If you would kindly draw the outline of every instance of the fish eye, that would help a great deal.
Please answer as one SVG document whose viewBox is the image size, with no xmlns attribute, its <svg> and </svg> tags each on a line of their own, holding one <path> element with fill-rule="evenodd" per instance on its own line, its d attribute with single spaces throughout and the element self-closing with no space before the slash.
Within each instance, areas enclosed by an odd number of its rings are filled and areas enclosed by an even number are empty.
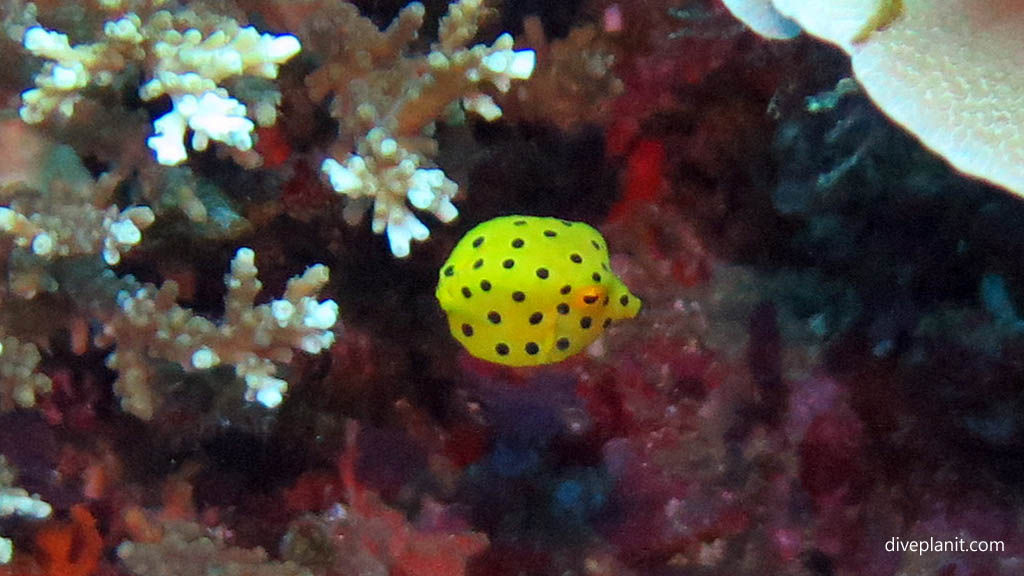
<svg viewBox="0 0 1024 576">
<path fill-rule="evenodd" d="M 583 304 L 587 305 L 591 305 L 595 304 L 603 297 L 607 298 L 607 294 L 601 285 L 596 285 L 594 286 L 588 286 L 580 291 L 579 297 Z"/>
</svg>

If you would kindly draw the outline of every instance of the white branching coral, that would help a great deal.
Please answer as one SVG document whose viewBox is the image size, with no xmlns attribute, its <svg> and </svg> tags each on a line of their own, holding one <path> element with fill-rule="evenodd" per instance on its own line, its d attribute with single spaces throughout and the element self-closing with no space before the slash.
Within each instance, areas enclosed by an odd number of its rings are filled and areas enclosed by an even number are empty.
<svg viewBox="0 0 1024 576">
<path fill-rule="evenodd" d="M 459 213 L 451 200 L 458 190 L 458 185 L 447 177 L 441 169 L 420 168 L 423 157 L 398 146 L 396 140 L 387 136 L 382 128 L 373 128 L 358 145 L 356 154 L 351 155 L 343 165 L 332 158 L 325 159 L 322 168 L 334 190 L 356 201 L 346 205 L 345 218 L 352 225 L 361 221 L 365 208 L 359 199 L 368 198 L 373 200 L 372 230 L 378 234 L 386 232 L 392 253 L 400 258 L 409 254 L 411 240 L 422 241 L 429 237 L 429 230 L 408 208 L 407 202 L 417 209 L 432 212 L 441 222 L 451 222 Z"/>
<path fill-rule="evenodd" d="M 111 187 L 100 185 L 91 177 L 74 152 L 68 147 L 34 143 L 38 138 L 29 133 L 22 136 L 40 153 L 40 163 L 59 167 L 60 174 L 50 174 L 41 179 L 29 177 L 32 183 L 21 182 L 0 187 L 0 235 L 12 237 L 15 245 L 46 261 L 85 254 L 101 254 L 108 265 L 118 265 L 123 255 L 141 242 L 142 232 L 154 222 L 155 214 L 149 206 L 130 206 L 122 208 L 110 202 Z M 33 297 L 33 293 L 23 293 L 22 297 Z"/>
<path fill-rule="evenodd" d="M 39 350 L 34 344 L 22 341 L 12 336 L 0 337 L 0 414 L 16 408 L 28 408 L 35 405 L 37 394 L 50 392 L 52 384 L 50 378 L 36 370 L 41 358 Z"/>
<path fill-rule="evenodd" d="M 52 511 L 51 506 L 36 495 L 14 486 L 16 475 L 13 469 L 9 466 L 5 457 L 0 454 L 0 518 L 11 516 L 17 516 L 34 519 L 42 519 L 48 517 Z M 0 565 L 9 563 L 13 554 L 13 544 L 11 540 L 0 536 Z"/>
<path fill-rule="evenodd" d="M 247 383 L 246 399 L 273 408 L 280 404 L 289 384 L 278 376 L 276 364 L 291 362 L 294 348 L 314 355 L 327 348 L 335 341 L 333 329 L 338 317 L 338 305 L 332 300 L 317 300 L 317 294 L 328 281 L 328 269 L 322 265 L 311 266 L 300 276 L 290 280 L 282 298 L 257 306 L 253 303 L 262 285 L 258 279 L 254 252 L 247 247 L 236 252 L 227 281 L 224 318 L 218 322 L 199 316 L 177 304 L 178 286 L 171 280 L 159 286 L 144 285 L 132 290 L 123 290 L 117 297 L 118 311 L 106 322 L 96 341 L 99 346 L 117 345 L 106 361 L 108 366 L 119 373 L 114 386 L 125 410 L 145 419 L 150 418 L 158 401 L 150 385 L 153 369 L 150 360 L 157 359 L 176 363 L 186 370 L 204 370 L 223 364 L 234 365 L 236 374 Z"/>
<path fill-rule="evenodd" d="M 246 76 L 275 79 L 280 66 L 300 51 L 300 44 L 296 36 L 261 33 L 251 26 L 243 27 L 232 18 L 205 14 L 201 16 L 190 10 L 169 11 L 161 9 L 144 20 L 132 12 L 105 22 L 100 42 L 72 46 L 65 34 L 38 26 L 25 30 L 23 45 L 30 53 L 47 60 L 35 81 L 36 87 L 23 93 L 20 114 L 25 123 L 38 123 L 55 113 L 69 118 L 88 85 L 106 86 L 131 63 L 142 65 L 148 79 L 138 90 L 142 100 L 150 101 L 165 95 L 171 98 L 172 110 L 154 121 L 154 135 L 147 140 L 160 164 L 175 165 L 187 159 L 185 144 L 186 132 L 192 130 L 192 148 L 203 151 L 211 140 L 245 151 L 253 146 L 252 134 L 256 123 L 266 126 L 275 123 L 280 94 L 272 90 L 255 103 L 255 122 L 250 118 L 247 106 L 232 96 L 222 84 L 232 79 Z"/>
<path fill-rule="evenodd" d="M 434 123 L 451 104 L 461 103 L 464 109 L 493 122 L 503 111 L 484 91 L 486 84 L 506 93 L 514 81 L 528 79 L 534 70 L 535 55 L 532 50 L 514 50 L 512 36 L 503 33 L 491 45 L 479 44 L 467 48 L 488 12 L 481 0 L 461 0 L 451 4 L 447 15 L 440 22 L 439 37 L 427 55 L 406 53 L 423 23 L 425 8 L 415 1 L 404 8 L 390 27 L 382 32 L 349 3 L 339 3 L 324 17 L 332 22 L 331 33 L 341 38 L 325 47 L 326 63 L 306 79 L 313 99 L 320 100 L 332 95 L 331 113 L 339 121 L 339 138 L 332 155 L 320 167 L 335 190 L 353 200 L 346 208 L 346 221 L 356 223 L 372 202 L 372 229 L 377 233 L 386 233 L 392 253 L 399 258 L 409 255 L 411 241 L 429 238 L 429 231 L 413 210 L 428 212 L 442 222 L 450 222 L 459 214 L 452 201 L 459 187 L 430 161 L 437 148 L 430 136 Z"/>
<path fill-rule="evenodd" d="M 113 205 L 105 209 L 72 205 L 52 206 L 45 212 L 19 212 L 19 203 L 13 203 L 9 206 L 0 206 L 0 232 L 12 236 L 18 246 L 28 248 L 37 256 L 47 259 L 87 253 L 102 253 L 105 262 L 110 265 L 119 264 L 122 255 L 140 242 L 142 238 L 141 231 L 154 222 L 155 216 L 152 210 L 145 206 L 134 206 L 122 210 Z"/>
</svg>

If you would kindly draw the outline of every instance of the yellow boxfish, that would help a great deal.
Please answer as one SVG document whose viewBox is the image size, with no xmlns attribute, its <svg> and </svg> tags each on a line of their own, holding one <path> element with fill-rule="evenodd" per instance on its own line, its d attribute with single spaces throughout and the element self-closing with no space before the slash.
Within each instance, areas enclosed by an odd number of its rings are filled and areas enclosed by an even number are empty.
<svg viewBox="0 0 1024 576">
<path fill-rule="evenodd" d="M 559 362 L 581 350 L 594 341 L 613 320 L 635 317 L 642 304 L 611 270 L 605 240 L 597 230 L 587 224 L 545 217 L 513 215 L 495 218 L 477 225 L 460 240 L 440 270 L 436 296 L 448 318 L 451 334 L 475 357 L 510 366 L 527 366 Z"/>
</svg>

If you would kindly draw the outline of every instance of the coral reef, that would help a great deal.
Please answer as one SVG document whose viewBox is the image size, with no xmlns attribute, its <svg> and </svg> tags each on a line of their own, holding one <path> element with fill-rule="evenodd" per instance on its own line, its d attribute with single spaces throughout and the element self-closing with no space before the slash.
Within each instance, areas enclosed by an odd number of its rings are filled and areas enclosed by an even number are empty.
<svg viewBox="0 0 1024 576">
<path fill-rule="evenodd" d="M 1021 152 L 1014 66 L 1018 1 L 578 0 L 558 2 L 267 0 L 11 0 L 0 3 L 0 397 L 0 576 L 194 576 L 282 574 L 297 576 L 683 576 L 1011 576 L 1024 564 L 1024 203 L 985 180 L 1010 188 Z"/>
<path fill-rule="evenodd" d="M 227 546 L 223 541 L 223 536 L 194 523 L 180 521 L 173 523 L 169 522 L 160 526 L 161 534 L 156 542 L 124 542 L 118 547 L 117 554 L 128 570 L 138 576 L 167 576 L 189 574 L 236 574 L 310 576 L 310 571 L 293 562 L 282 562 L 270 561 L 266 552 L 259 548 L 246 549 Z"/>
<path fill-rule="evenodd" d="M 41 26 L 31 26 L 24 30 L 23 42 L 25 50 L 47 61 L 35 79 L 36 88 L 23 92 L 20 116 L 27 123 L 37 123 L 54 114 L 70 118 L 85 89 L 92 85 L 109 86 L 117 82 L 116 77 L 134 67 L 143 67 L 146 80 L 139 88 L 139 97 L 146 102 L 168 95 L 173 109 L 153 122 L 155 135 L 147 140 L 160 164 L 175 165 L 188 159 L 184 143 L 186 130 L 192 130 L 192 148 L 204 151 L 212 139 L 243 151 L 251 149 L 254 122 L 247 117 L 247 106 L 232 96 L 222 85 L 229 79 L 248 76 L 270 79 L 276 78 L 279 66 L 300 51 L 298 39 L 290 35 L 261 34 L 252 26 L 242 27 L 232 18 L 189 10 L 153 10 L 160 3 L 141 3 L 136 7 L 114 2 L 100 4 L 110 12 L 110 18 L 103 23 L 101 41 L 71 46 L 67 35 Z M 275 123 L 279 94 L 269 89 L 251 104 L 256 120 L 262 127 Z M 148 11 L 142 16 L 135 12 L 144 8 Z"/>
<path fill-rule="evenodd" d="M 450 4 L 448 14 L 439 22 L 438 37 L 426 55 L 407 55 L 408 45 L 416 39 L 426 13 L 422 5 L 414 2 L 402 9 L 392 24 L 382 33 L 371 21 L 358 15 L 354 6 L 346 3 L 333 4 L 321 18 L 334 24 L 341 39 L 332 43 L 324 55 L 326 63 L 306 79 L 314 102 L 330 97 L 330 112 L 339 123 L 339 137 L 321 166 L 335 191 L 353 200 L 346 208 L 346 220 L 356 224 L 371 202 L 372 228 L 377 234 L 386 233 L 392 253 L 398 257 L 408 256 L 411 240 L 425 241 L 430 232 L 409 207 L 428 212 L 442 222 L 450 222 L 459 214 L 452 201 L 459 188 L 442 170 L 430 167 L 435 147 L 429 136 L 435 122 L 449 107 L 461 103 L 464 109 L 492 122 L 503 113 L 491 97 L 482 91 L 487 83 L 506 93 L 513 81 L 529 79 L 536 63 L 533 50 L 513 50 L 513 37 L 505 33 L 489 45 L 479 44 L 466 48 L 490 11 L 481 0 L 463 0 Z"/>
<path fill-rule="evenodd" d="M 143 285 L 120 291 L 116 297 L 118 309 L 96 337 L 96 344 L 102 347 L 117 346 L 107 359 L 107 366 L 119 374 L 114 386 L 125 410 L 143 418 L 152 417 L 156 400 L 149 383 L 152 377 L 150 358 L 173 362 L 187 370 L 207 370 L 224 363 L 235 367 L 235 374 L 244 380 L 247 387 L 246 398 L 272 409 L 280 404 L 287 389 L 287 382 L 275 376 L 275 363 L 290 363 L 294 348 L 314 355 L 334 342 L 334 333 L 330 331 L 337 321 L 338 305 L 332 300 L 317 301 L 316 295 L 329 279 L 326 267 L 317 264 L 289 281 L 283 297 L 258 306 L 253 303 L 262 285 L 258 279 L 254 252 L 248 248 L 240 248 L 232 261 L 230 274 L 226 278 L 225 312 L 222 322 L 214 323 L 176 304 L 179 288 L 173 280 L 159 286 Z"/>
</svg>

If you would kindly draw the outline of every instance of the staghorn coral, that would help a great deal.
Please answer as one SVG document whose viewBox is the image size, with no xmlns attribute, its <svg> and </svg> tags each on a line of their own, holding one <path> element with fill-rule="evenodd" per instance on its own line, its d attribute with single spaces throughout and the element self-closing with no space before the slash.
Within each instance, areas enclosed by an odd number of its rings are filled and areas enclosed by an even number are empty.
<svg viewBox="0 0 1024 576">
<path fill-rule="evenodd" d="M 345 220 L 352 224 L 358 223 L 371 202 L 373 232 L 387 235 L 392 253 L 399 258 L 409 255 L 410 241 L 429 238 L 429 231 L 409 207 L 428 212 L 444 223 L 452 220 L 459 214 L 452 201 L 459 188 L 441 169 L 431 167 L 437 144 L 429 137 L 435 121 L 452 105 L 457 103 L 491 122 L 503 113 L 491 97 L 483 92 L 485 82 L 506 93 L 514 80 L 527 79 L 534 69 L 535 56 L 532 50 L 513 50 L 513 38 L 504 33 L 490 45 L 480 44 L 464 47 L 476 36 L 480 22 L 490 13 L 481 0 L 463 0 L 452 3 L 439 25 L 438 38 L 427 54 L 411 53 L 409 46 L 416 40 L 426 11 L 417 1 L 406 6 L 388 28 L 382 32 L 352 4 L 336 3 L 322 6 L 317 27 L 302 34 L 304 42 L 322 53 L 325 63 L 307 78 L 310 95 L 315 102 L 330 98 L 330 113 L 339 123 L 338 138 L 321 167 L 335 191 L 351 199 L 345 210 Z"/>
<path fill-rule="evenodd" d="M 107 358 L 108 367 L 119 372 L 115 387 L 125 410 L 145 419 L 151 418 L 157 401 L 150 384 L 153 373 L 150 358 L 178 363 L 184 370 L 204 370 L 223 364 L 234 365 L 237 376 L 244 379 L 247 387 L 246 399 L 270 407 L 279 406 L 288 383 L 277 376 L 275 363 L 290 363 L 295 348 L 314 355 L 330 346 L 335 338 L 331 329 L 337 320 L 338 306 L 333 300 L 317 301 L 316 295 L 328 280 L 328 269 L 322 265 L 311 266 L 303 275 L 291 279 L 282 298 L 257 306 L 253 303 L 262 286 L 257 277 L 254 252 L 248 248 L 240 248 L 231 263 L 231 271 L 226 279 L 225 316 L 218 324 L 177 305 L 178 284 L 170 280 L 160 286 L 144 285 L 117 293 L 117 313 L 105 321 L 102 333 L 95 338 L 98 346 L 118 346 Z"/>
<path fill-rule="evenodd" d="M 1024 83 L 1019 72 L 1023 64 L 1018 40 L 1024 33 L 1024 18 L 1017 0 L 847 0 L 825 3 L 796 0 L 736 0 L 725 3 L 735 15 L 763 35 L 764 27 L 750 15 L 771 10 L 798 23 L 806 32 L 838 46 L 850 55 L 855 77 L 880 110 L 921 140 L 924 145 L 947 160 L 957 170 L 1000 186 L 1018 195 L 1024 195 L 1024 107 L 1020 106 Z"/>
<path fill-rule="evenodd" d="M 289 363 L 294 348 L 316 354 L 334 341 L 330 330 L 337 318 L 337 306 L 332 300 L 317 301 L 315 294 L 328 281 L 327 267 L 314 266 L 290 282 L 283 298 L 258 307 L 252 302 L 260 288 L 252 250 L 241 249 L 232 264 L 225 319 L 216 323 L 193 314 L 175 303 L 179 285 L 170 281 L 159 287 L 116 275 L 108 268 L 120 263 L 124 254 L 142 242 L 142 231 L 153 223 L 157 214 L 149 206 L 128 204 L 133 197 L 143 196 L 164 212 L 176 209 L 201 226 L 193 229 L 198 238 L 206 237 L 203 228 L 237 229 L 235 213 L 223 208 L 186 168 L 164 169 L 158 174 L 132 176 L 134 163 L 130 160 L 94 180 L 75 151 L 41 136 L 39 130 L 12 119 L 2 125 L 5 129 L 0 145 L 15 152 L 0 159 L 0 237 L 9 237 L 0 253 L 7 277 L 0 293 L 0 411 L 35 406 L 37 395 L 50 391 L 51 379 L 37 370 L 41 354 L 63 325 L 76 335 L 75 354 L 83 354 L 88 348 L 90 320 L 99 326 L 95 341 L 98 347 L 117 346 L 108 357 L 108 366 L 120 373 L 114 385 L 125 410 L 143 419 L 150 418 L 161 400 L 154 388 L 155 360 L 175 362 L 186 370 L 208 369 L 222 363 L 231 365 L 247 385 L 247 399 L 271 407 L 279 405 L 287 385 L 276 373 L 275 363 Z M 142 188 L 136 196 L 121 196 L 126 184 Z M 17 141 L 30 153 L 17 151 Z M 66 325 L 60 315 L 74 319 Z"/>
<path fill-rule="evenodd" d="M 51 506 L 40 499 L 38 495 L 31 495 L 23 489 L 14 486 L 16 475 L 15 471 L 9 466 L 5 457 L 0 454 L 0 518 L 14 515 L 37 519 L 47 518 L 51 512 Z M 8 539 L 0 536 L 0 565 L 9 563 L 13 552 L 13 543 Z"/>
<path fill-rule="evenodd" d="M 119 180 L 115 178 L 94 180 L 73 150 L 66 146 L 56 144 L 42 136 L 38 131 L 15 120 L 0 122 L 3 133 L 1 146 L 5 152 L 11 151 L 0 163 L 0 234 L 12 237 L 15 246 L 45 261 L 80 255 L 101 254 L 108 265 L 118 265 L 122 256 L 142 240 L 142 231 L 153 223 L 156 215 L 149 206 L 128 206 L 122 209 L 113 202 L 114 190 Z M 30 291 L 21 295 L 31 298 L 35 294 Z M 28 152 L 14 150 L 20 147 L 26 148 Z"/>
<path fill-rule="evenodd" d="M 105 2 L 100 5 L 109 15 L 99 34 L 101 41 L 72 46 L 66 34 L 37 25 L 26 28 L 22 39 L 25 49 L 46 61 L 35 79 L 36 87 L 23 93 L 20 114 L 25 123 L 38 123 L 53 115 L 70 117 L 88 86 L 109 87 L 118 75 L 130 73 L 136 65 L 142 68 L 146 79 L 137 92 L 143 101 L 151 101 L 166 95 L 171 101 L 173 109 L 153 122 L 155 134 L 147 140 L 160 164 L 173 165 L 188 159 L 184 143 L 187 129 L 192 131 L 192 148 L 205 150 L 211 139 L 243 151 L 251 149 L 254 125 L 246 105 L 230 94 L 224 83 L 240 77 L 276 78 L 279 66 L 300 51 L 298 39 L 290 35 L 261 34 L 252 26 L 242 27 L 234 18 L 183 8 L 152 10 L 165 2 L 136 2 L 140 15 L 117 2 Z M 268 88 L 253 105 L 255 122 L 264 126 L 274 124 L 280 94 Z"/>
<path fill-rule="evenodd" d="M 502 105 L 511 117 L 525 120 L 549 122 L 563 130 L 578 128 L 585 124 L 605 124 L 611 115 L 612 101 L 624 91 L 623 82 L 613 73 L 616 57 L 611 48 L 615 31 L 589 24 L 573 28 L 565 38 L 548 39 L 539 18 L 531 15 L 524 20 L 522 44 L 537 52 L 537 67 L 530 79 L 517 85 L 502 101 Z"/>
</svg>

